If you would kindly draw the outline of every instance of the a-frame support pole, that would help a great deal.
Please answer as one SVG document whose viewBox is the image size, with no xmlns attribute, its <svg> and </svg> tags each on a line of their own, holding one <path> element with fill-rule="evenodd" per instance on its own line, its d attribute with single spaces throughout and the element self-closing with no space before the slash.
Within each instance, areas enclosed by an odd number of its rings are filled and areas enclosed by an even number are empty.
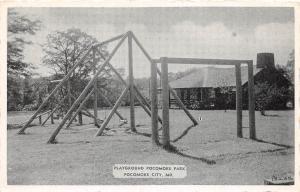
<svg viewBox="0 0 300 192">
<path fill-rule="evenodd" d="M 197 125 L 198 123 L 196 120 L 189 112 L 183 104 L 179 98 L 176 94 L 176 93 L 169 84 L 169 88 L 171 92 L 171 93 L 174 97 L 175 99 L 182 108 L 188 117 L 190 118 L 194 125 Z M 154 61 L 147 52 L 136 37 L 135 36 L 133 33 L 133 38 L 137 45 L 141 50 L 146 57 L 149 61 L 150 63 L 154 63 Z M 157 69 L 158 74 L 161 76 L 161 72 Z"/>
<path fill-rule="evenodd" d="M 75 101 L 69 110 L 66 115 L 57 128 L 53 133 L 49 139 L 47 143 L 55 143 L 55 139 L 57 135 L 60 131 L 64 125 L 71 114 L 86 95 L 89 90 L 93 84 L 96 78 L 101 72 L 105 67 L 111 59 L 121 45 L 123 43 L 127 36 L 127 34 L 125 34 L 120 41 L 113 50 L 109 56 L 101 66 L 95 75 L 86 86 L 85 88 L 79 96 Z"/>
<path fill-rule="evenodd" d="M 31 117 L 23 127 L 19 130 L 18 134 L 24 134 L 24 132 L 26 129 L 30 124 L 36 117 L 42 109 L 46 104 L 51 97 L 61 88 L 66 81 L 67 80 L 68 80 L 72 73 L 76 68 L 79 65 L 83 62 L 89 53 L 90 53 L 91 49 L 89 49 L 85 54 L 78 62 L 78 63 L 74 65 L 74 66 L 69 72 L 63 79 L 55 88 L 43 102 L 39 107 L 37 110 Z"/>
<path fill-rule="evenodd" d="M 249 63 L 248 64 L 248 102 L 249 120 L 249 128 L 250 134 L 249 134 L 251 139 L 256 139 L 256 135 L 255 118 L 255 103 L 254 86 L 253 68 L 253 62 Z"/>
<path fill-rule="evenodd" d="M 186 107 L 177 95 L 178 94 L 174 91 L 175 90 L 171 88 L 169 84 L 169 88 L 170 92 L 176 100 L 178 104 L 181 108 L 182 109 L 183 109 L 186 114 L 190 119 L 193 123 L 194 125 L 198 125 L 198 123 L 188 110 Z"/>
<path fill-rule="evenodd" d="M 94 86 L 93 84 L 94 88 L 93 87 L 94 92 L 94 124 L 95 126 L 99 126 L 97 121 L 98 117 L 98 105 L 97 101 L 98 99 L 97 84 L 97 76 L 94 82 Z M 96 58 L 96 51 L 94 46 L 93 49 L 93 74 L 96 75 L 96 68 L 97 62 L 95 56 Z"/>
<path fill-rule="evenodd" d="M 110 112 L 108 116 L 105 120 L 101 125 L 100 129 L 97 131 L 96 136 L 100 136 L 111 119 L 113 115 L 114 114 L 121 103 L 122 99 L 126 96 L 127 93 L 130 88 L 129 86 L 127 87 L 123 90 L 123 91 L 121 95 L 116 102 L 114 106 Z"/>
<path fill-rule="evenodd" d="M 159 144 L 158 133 L 158 110 L 157 91 L 157 64 L 155 63 L 151 63 L 151 116 L 152 134 L 151 136 L 153 145 L 157 145 Z"/>
<path fill-rule="evenodd" d="M 138 101 L 147 114 L 151 117 L 151 107 L 147 100 L 146 100 L 142 94 L 137 88 L 135 85 L 134 87 L 136 95 L 136 97 Z M 109 66 L 113 71 L 119 78 L 125 86 L 129 86 L 128 85 L 126 82 L 118 72 L 119 71 L 116 71 L 114 67 L 110 64 L 109 65 Z M 162 120 L 158 114 L 158 120 L 162 125 Z"/>
<path fill-rule="evenodd" d="M 78 120 L 80 125 L 84 125 L 83 124 L 82 112 L 80 111 L 78 114 Z"/>
<path fill-rule="evenodd" d="M 50 115 L 51 123 L 52 124 L 54 124 L 54 120 L 53 113 Z"/>
<path fill-rule="evenodd" d="M 46 118 L 42 124 L 42 126 L 45 125 L 45 124 L 52 115 L 53 118 L 53 115 L 57 109 L 61 106 L 66 99 L 68 97 L 64 97 L 55 107 L 51 112 L 47 118 Z"/>
<path fill-rule="evenodd" d="M 142 94 L 137 88 L 135 85 L 134 87 L 136 95 L 136 97 L 138 101 L 147 114 L 151 117 L 151 111 L 150 113 L 151 108 L 150 104 L 147 101 Z M 121 81 L 125 86 L 130 86 L 126 82 L 114 67 L 110 64 L 107 65 L 112 69 L 112 70 L 119 78 Z M 159 115 L 158 118 L 158 120 L 161 124 L 162 122 L 162 120 Z"/>
<path fill-rule="evenodd" d="M 102 94 L 100 90 L 98 90 L 98 94 L 100 95 L 100 98 L 101 96 L 110 107 L 113 107 L 113 105 L 107 97 L 103 94 Z M 116 112 L 115 112 L 121 120 L 125 120 L 125 119 L 116 109 Z"/>
<path fill-rule="evenodd" d="M 134 105 L 135 101 L 134 90 L 134 85 L 133 68 L 133 63 L 132 46 L 132 32 L 129 32 L 128 37 L 128 51 L 129 69 L 128 67 L 129 73 L 129 77 L 130 95 L 130 125 L 131 131 L 136 132 L 135 121 L 135 114 Z"/>
<path fill-rule="evenodd" d="M 149 103 L 148 102 L 144 97 L 140 91 L 138 90 L 136 86 L 134 86 L 135 91 L 136 95 L 136 98 L 137 100 L 148 115 L 151 117 L 151 111 L 150 113 L 151 108 Z M 123 78 L 119 73 L 112 65 L 111 63 L 108 63 L 109 68 L 116 74 L 123 84 L 127 87 L 129 85 Z M 100 52 L 98 50 L 99 55 L 104 59 L 105 59 L 104 55 Z M 158 120 L 161 124 L 162 122 L 162 120 L 159 115 L 158 118 Z"/>
<path fill-rule="evenodd" d="M 94 119 L 94 115 L 88 111 L 85 107 L 82 107 L 82 110 L 79 112 L 83 113 L 81 114 L 84 115 L 90 118 Z M 99 119 L 98 118 L 98 122 L 100 120 L 101 121 L 103 120 Z"/>
<path fill-rule="evenodd" d="M 88 50 L 80 60 L 73 66 L 69 72 L 55 88 L 48 96 L 39 107 L 37 110 L 26 123 L 19 131 L 18 134 L 24 134 L 24 132 L 30 124 L 36 117 L 46 104 L 51 97 L 55 94 L 69 78 L 74 70 L 80 65 L 81 65 L 90 52 L 92 48 L 92 46 L 88 48 Z M 127 33 L 109 39 L 100 43 L 97 44 L 97 46 L 102 46 L 113 41 L 123 38 L 127 36 Z"/>
<path fill-rule="evenodd" d="M 76 116 L 79 112 L 81 112 L 82 109 L 87 101 L 95 91 L 94 88 L 84 99 L 81 103 L 80 105 L 73 116 L 72 116 L 67 125 L 66 128 L 69 128 Z M 95 120 L 95 117 L 94 118 Z"/>
<path fill-rule="evenodd" d="M 67 90 L 68 104 L 69 109 L 72 105 L 72 99 L 71 94 L 72 96 L 71 91 L 71 79 L 69 78 L 67 82 Z M 70 66 L 68 68 L 70 71 Z"/>
<path fill-rule="evenodd" d="M 39 117 L 39 123 L 41 126 L 42 122 L 42 116 L 41 115 L 37 117 Z"/>
<path fill-rule="evenodd" d="M 242 90 L 241 73 L 241 64 L 237 64 L 236 66 L 235 64 L 236 81 L 236 105 L 237 123 L 237 137 L 243 138 L 242 129 Z"/>
<path fill-rule="evenodd" d="M 168 75 L 168 66 L 167 59 L 165 58 L 161 58 L 161 62 L 162 76 L 161 75 L 162 82 L 162 98 L 163 102 L 162 107 L 162 111 L 163 123 L 162 128 L 163 126 L 162 135 L 162 144 L 164 148 L 169 148 L 170 146 L 169 124 L 169 94 Z"/>
</svg>

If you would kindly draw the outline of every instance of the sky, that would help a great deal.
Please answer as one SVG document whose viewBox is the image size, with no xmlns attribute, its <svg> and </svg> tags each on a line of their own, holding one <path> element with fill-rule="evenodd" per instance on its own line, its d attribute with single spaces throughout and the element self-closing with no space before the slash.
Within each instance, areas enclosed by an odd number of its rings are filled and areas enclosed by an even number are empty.
<svg viewBox="0 0 300 192">
<path fill-rule="evenodd" d="M 252 59 L 256 63 L 256 54 L 260 52 L 274 52 L 276 64 L 285 65 L 288 59 L 289 54 L 294 48 L 294 12 L 293 8 L 267 7 L 262 8 L 256 7 L 241 8 L 237 7 L 191 7 L 169 8 L 156 7 L 158 8 L 15 8 L 17 12 L 32 19 L 39 19 L 42 23 L 42 29 L 36 33 L 36 36 L 27 37 L 33 41 L 33 45 L 27 46 L 24 52 L 25 56 L 25 61 L 33 63 L 36 68 L 36 72 L 43 76 L 51 75 L 51 70 L 42 64 L 41 59 L 44 53 L 42 52 L 41 45 L 45 43 L 47 35 L 56 30 L 63 31 L 69 28 L 78 28 L 101 41 L 102 41 L 130 30 L 134 33 L 152 57 L 152 58 L 169 57 L 187 57 L 217 59 Z M 134 73 L 135 77 L 150 77 L 150 65 L 135 45 L 133 51 Z M 116 67 L 122 67 L 127 68 L 128 63 L 128 55 L 125 43 L 117 53 L 111 63 Z M 169 71 L 174 72 L 183 71 L 195 66 L 189 65 L 173 65 L 169 67 Z M 109 46 L 110 50 L 114 45 Z"/>
</svg>

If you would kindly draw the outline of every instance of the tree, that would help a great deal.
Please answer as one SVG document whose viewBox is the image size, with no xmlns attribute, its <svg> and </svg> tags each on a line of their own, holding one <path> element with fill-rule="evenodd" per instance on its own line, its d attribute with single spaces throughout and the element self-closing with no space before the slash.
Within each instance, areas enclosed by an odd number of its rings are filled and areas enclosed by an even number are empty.
<svg viewBox="0 0 300 192">
<path fill-rule="evenodd" d="M 22 94 L 23 96 L 22 89 L 22 77 L 30 75 L 30 70 L 32 69 L 32 65 L 23 61 L 24 57 L 23 52 L 25 45 L 31 44 L 32 42 L 24 40 L 24 35 L 34 35 L 36 31 L 40 29 L 41 25 L 41 22 L 37 20 L 31 20 L 24 16 L 17 14 L 13 9 L 9 9 L 8 14 L 8 18 L 7 23 L 8 21 L 7 38 L 8 38 L 7 45 L 7 86 L 8 84 L 7 91 L 7 102 L 8 110 L 20 110 L 23 104 Z"/>
<path fill-rule="evenodd" d="M 53 69 L 55 76 L 64 76 L 68 74 L 70 70 L 83 56 L 93 44 L 97 43 L 97 40 L 93 37 L 84 32 L 83 33 L 80 29 L 72 28 L 65 31 L 56 31 L 52 33 L 47 36 L 47 42 L 43 46 L 43 50 L 45 54 L 43 58 L 43 63 Z M 93 67 L 93 55 L 91 52 L 86 58 L 76 69 L 72 74 L 70 78 L 67 86 L 62 94 L 70 96 L 69 101 L 69 106 L 72 100 L 70 95 L 77 97 L 87 84 L 89 80 L 92 75 Z M 107 77 L 103 76 L 97 78 L 97 84 L 99 88 L 108 85 Z M 105 47 L 101 47 L 100 52 L 106 57 L 108 54 Z M 104 60 L 97 53 L 96 58 L 97 61 Z"/>
<path fill-rule="evenodd" d="M 295 52 L 294 50 L 290 53 L 289 57 L 289 61 L 288 59 L 286 67 L 286 72 L 287 76 L 286 76 L 290 81 L 290 82 L 294 84 L 294 74 L 295 58 Z"/>
<path fill-rule="evenodd" d="M 24 35 L 34 35 L 36 31 L 40 29 L 42 23 L 38 20 L 33 20 L 33 21 L 29 19 L 24 16 L 22 16 L 17 13 L 12 9 L 8 11 L 8 31 L 7 54 L 7 65 L 8 75 L 26 75 L 30 74 L 30 71 L 28 70 L 31 65 L 30 64 L 23 61 L 24 57 L 23 53 L 24 47 L 27 44 L 33 44 L 31 43 L 33 42 L 24 40 Z"/>
<path fill-rule="evenodd" d="M 29 111 L 36 110 L 43 101 L 44 98 L 48 96 L 48 92 L 49 80 L 47 77 L 38 77 L 40 78 L 33 79 L 29 78 L 25 78 L 24 85 L 23 110 Z M 50 104 L 51 103 L 46 103 L 48 104 L 43 108 L 46 109 Z M 28 80 L 28 85 L 26 85 L 27 83 Z"/>
<path fill-rule="evenodd" d="M 20 77 L 16 76 L 11 77 L 13 76 L 8 75 L 7 78 L 7 110 L 10 111 L 17 110 L 21 110 L 22 100 L 22 94 L 21 90 L 22 84 L 22 80 Z"/>
<path fill-rule="evenodd" d="M 283 65 L 278 65 L 276 66 L 279 73 L 281 73 L 290 83 L 288 88 L 289 94 L 289 101 L 293 107 L 294 105 L 294 75 L 295 57 L 295 53 L 293 49 L 292 51 L 289 55 L 289 58 L 286 65 L 282 66 Z"/>
<path fill-rule="evenodd" d="M 33 103 L 34 100 L 33 95 L 33 89 L 31 84 L 32 78 L 31 80 L 30 76 L 25 76 L 24 83 L 23 101 L 23 105 L 25 106 L 26 105 Z"/>
<path fill-rule="evenodd" d="M 47 42 L 43 46 L 43 50 L 45 54 L 43 58 L 43 63 L 49 66 L 54 70 L 56 74 L 58 73 L 63 74 L 67 74 L 71 68 L 75 65 L 84 53 L 89 49 L 91 45 L 97 42 L 95 38 L 83 32 L 79 29 L 72 28 L 65 31 L 56 31 L 52 33 L 47 36 Z M 87 64 L 91 64 L 92 60 L 91 54 L 79 68 L 78 73 L 85 73 L 86 76 L 89 70 L 84 67 Z"/>
<path fill-rule="evenodd" d="M 256 108 L 260 111 L 263 116 L 265 115 L 265 110 L 269 107 L 273 105 L 274 106 L 278 105 L 280 103 L 286 103 L 280 101 L 286 101 L 287 97 L 289 97 L 290 93 L 289 90 L 285 87 L 277 87 L 277 85 L 271 85 L 266 82 L 260 82 L 262 83 L 257 83 L 254 88 L 255 92 L 255 99 Z M 278 106 L 280 108 L 285 106 Z"/>
<path fill-rule="evenodd" d="M 294 50 L 289 54 L 289 58 L 286 64 L 287 65 L 277 65 L 276 67 L 279 72 L 294 85 L 294 69 L 295 61 Z"/>
<path fill-rule="evenodd" d="M 288 60 L 286 68 L 287 68 L 286 71 L 287 77 L 290 81 L 291 82 L 291 86 L 289 87 L 290 97 L 290 104 L 291 102 L 293 107 L 294 105 L 294 87 L 295 89 L 294 84 L 295 86 L 294 78 L 295 62 L 295 52 L 294 50 L 290 53 L 289 58 L 289 60 Z"/>
</svg>

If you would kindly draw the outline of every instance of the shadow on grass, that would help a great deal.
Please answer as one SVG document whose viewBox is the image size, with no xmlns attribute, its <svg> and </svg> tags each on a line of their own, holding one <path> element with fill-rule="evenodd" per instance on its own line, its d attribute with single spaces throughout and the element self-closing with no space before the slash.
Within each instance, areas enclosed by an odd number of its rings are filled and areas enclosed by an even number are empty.
<svg viewBox="0 0 300 192">
<path fill-rule="evenodd" d="M 190 159 L 197 160 L 201 161 L 209 165 L 213 165 L 216 164 L 216 161 L 200 157 L 198 157 L 182 153 L 183 152 L 176 151 L 178 152 L 173 152 L 179 155 Z"/>
<path fill-rule="evenodd" d="M 191 129 L 197 125 L 192 125 L 188 127 L 182 132 L 183 133 L 174 139 L 170 141 L 173 142 L 174 142 L 174 143 L 181 139 L 182 138 L 186 135 L 187 135 L 190 130 Z M 139 135 L 145 136 L 147 137 L 151 137 L 152 134 L 151 133 L 147 133 L 143 132 L 137 130 L 136 132 L 131 132 L 129 128 L 127 132 L 132 134 L 133 133 Z M 161 127 L 158 131 L 162 129 Z"/>
<path fill-rule="evenodd" d="M 200 157 L 190 155 L 182 152 L 177 149 L 178 148 L 172 145 L 167 146 L 169 147 L 164 147 L 160 144 L 157 144 L 168 152 L 179 155 L 180 156 L 185 157 L 191 159 L 200 161 L 210 165 L 213 165 L 217 163 L 213 160 L 208 159 Z M 138 131 L 136 132 L 129 132 L 127 133 L 133 134 L 140 135 L 148 137 L 151 137 L 151 135 L 152 134 L 148 133 Z M 184 136 L 183 134 L 182 138 Z"/>
<path fill-rule="evenodd" d="M 274 142 L 267 141 L 259 139 L 252 139 L 255 141 L 263 143 L 270 144 L 277 146 L 287 148 L 285 149 L 293 148 L 293 146 L 289 145 L 281 144 Z"/>
<path fill-rule="evenodd" d="M 25 125 L 21 124 L 7 124 L 7 130 L 16 129 L 20 129 Z M 30 127 L 39 126 L 37 124 L 31 124 L 26 127 Z"/>
<path fill-rule="evenodd" d="M 261 116 L 268 117 L 279 117 L 279 115 L 275 114 L 266 114 Z"/>
<path fill-rule="evenodd" d="M 130 128 L 126 130 L 126 133 L 131 134 L 139 135 L 147 137 L 151 137 L 151 135 L 153 134 L 139 131 L 132 132 L 130 129 Z"/>
<path fill-rule="evenodd" d="M 167 146 L 169 147 L 162 147 L 166 150 L 171 153 L 177 154 L 177 155 L 191 159 L 200 161 L 205 163 L 209 165 L 213 165 L 216 164 L 216 161 L 208 159 L 201 157 L 199 157 L 187 154 L 180 151 L 174 146 L 172 145 Z"/>
<path fill-rule="evenodd" d="M 192 125 L 190 126 L 186 129 L 185 129 L 181 135 L 172 140 L 172 142 L 176 142 L 182 138 L 189 132 L 191 128 L 195 127 L 195 125 Z"/>
<path fill-rule="evenodd" d="M 152 134 L 143 132 L 137 132 L 139 131 L 135 132 L 135 134 L 144 136 L 149 137 L 151 137 Z"/>
<path fill-rule="evenodd" d="M 89 144 L 92 142 L 90 141 L 70 141 L 72 142 L 58 141 L 56 140 L 52 142 L 48 142 L 47 144 L 63 145 L 67 145 L 78 144 Z"/>
</svg>

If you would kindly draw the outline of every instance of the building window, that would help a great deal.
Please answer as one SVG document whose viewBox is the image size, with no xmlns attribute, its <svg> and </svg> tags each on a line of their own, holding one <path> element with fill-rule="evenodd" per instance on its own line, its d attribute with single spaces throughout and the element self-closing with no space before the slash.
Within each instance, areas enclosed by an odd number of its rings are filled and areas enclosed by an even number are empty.
<svg viewBox="0 0 300 192">
<path fill-rule="evenodd" d="M 199 101 L 202 101 L 203 99 L 202 89 L 200 87 L 198 90 L 198 96 L 197 96 Z"/>
<path fill-rule="evenodd" d="M 215 90 L 212 88 L 210 89 L 209 89 L 208 93 L 208 97 L 211 98 L 215 98 L 216 96 Z"/>
<path fill-rule="evenodd" d="M 190 92 L 190 99 L 193 100 L 198 100 L 198 94 L 197 90 L 199 89 L 191 89 Z"/>
<path fill-rule="evenodd" d="M 183 100 L 187 100 L 188 98 L 188 90 L 186 89 L 182 89 L 181 91 L 181 95 Z"/>
</svg>

